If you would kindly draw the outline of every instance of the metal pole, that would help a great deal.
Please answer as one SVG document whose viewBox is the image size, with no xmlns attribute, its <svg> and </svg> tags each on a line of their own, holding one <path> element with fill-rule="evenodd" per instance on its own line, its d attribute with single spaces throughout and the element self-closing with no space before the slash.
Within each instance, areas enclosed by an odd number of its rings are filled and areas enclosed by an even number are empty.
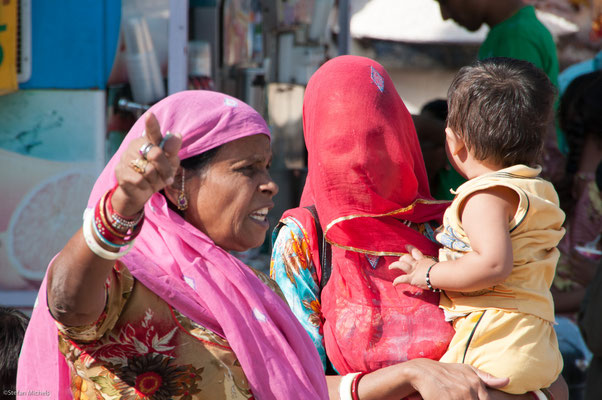
<svg viewBox="0 0 602 400">
<path fill-rule="evenodd" d="M 339 0 L 338 7 L 338 22 L 339 26 L 338 45 L 338 51 L 339 55 L 349 54 L 350 42 L 350 4 L 349 0 Z"/>
<path fill-rule="evenodd" d="M 188 36 L 188 16 L 189 4 L 188 0 L 170 0 L 169 4 L 170 10 L 168 34 L 168 95 L 187 89 L 188 70 L 187 66 L 188 60 L 187 50 Z"/>
</svg>

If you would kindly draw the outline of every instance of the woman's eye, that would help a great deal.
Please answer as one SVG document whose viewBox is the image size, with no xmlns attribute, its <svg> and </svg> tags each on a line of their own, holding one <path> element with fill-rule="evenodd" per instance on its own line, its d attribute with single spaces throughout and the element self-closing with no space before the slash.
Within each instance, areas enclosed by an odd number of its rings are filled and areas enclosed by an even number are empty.
<svg viewBox="0 0 602 400">
<path fill-rule="evenodd" d="M 242 173 L 248 174 L 254 171 L 254 166 L 252 165 L 248 165 L 246 166 L 242 166 L 236 170 Z"/>
</svg>

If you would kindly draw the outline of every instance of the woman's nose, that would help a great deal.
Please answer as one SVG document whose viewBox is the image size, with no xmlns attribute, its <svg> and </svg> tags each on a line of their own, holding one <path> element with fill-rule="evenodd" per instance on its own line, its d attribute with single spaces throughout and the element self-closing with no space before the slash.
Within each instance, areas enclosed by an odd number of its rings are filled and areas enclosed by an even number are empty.
<svg viewBox="0 0 602 400">
<path fill-rule="evenodd" d="M 260 186 L 260 190 L 265 193 L 270 195 L 270 197 L 272 197 L 276 195 L 279 191 L 279 187 L 268 173 L 267 176 L 267 180 L 263 183 Z"/>
</svg>

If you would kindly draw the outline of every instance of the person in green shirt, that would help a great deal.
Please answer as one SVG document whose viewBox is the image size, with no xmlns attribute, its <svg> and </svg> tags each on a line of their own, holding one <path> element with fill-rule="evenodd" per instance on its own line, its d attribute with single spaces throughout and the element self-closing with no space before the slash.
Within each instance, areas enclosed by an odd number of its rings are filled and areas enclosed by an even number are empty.
<svg viewBox="0 0 602 400">
<path fill-rule="evenodd" d="M 527 4 L 521 0 L 437 0 L 439 4 L 443 20 L 451 19 L 470 31 L 476 31 L 484 24 L 488 25 L 490 29 L 478 52 L 478 59 L 483 59 L 493 57 L 508 57 L 528 61 L 543 70 L 557 88 L 559 68 L 555 42 L 549 30 L 537 19 L 534 7 Z M 450 167 L 440 172 L 439 177 L 438 187 L 433 190 L 434 195 L 442 199 L 452 199 L 453 195 L 448 189 L 455 189 L 466 180 Z M 551 148 L 548 154 L 553 153 L 557 154 L 559 149 L 565 150 L 564 138 L 561 132 L 557 130 L 557 142 L 546 146 Z M 548 163 L 544 162 L 544 170 L 549 163 L 553 167 L 556 162 Z M 555 175 L 558 171 L 550 171 L 549 175 Z"/>
</svg>

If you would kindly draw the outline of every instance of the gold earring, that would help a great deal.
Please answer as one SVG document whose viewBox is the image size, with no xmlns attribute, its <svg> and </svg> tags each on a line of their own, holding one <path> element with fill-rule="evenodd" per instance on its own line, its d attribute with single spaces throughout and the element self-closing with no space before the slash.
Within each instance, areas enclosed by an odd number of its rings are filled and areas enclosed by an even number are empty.
<svg viewBox="0 0 602 400">
<path fill-rule="evenodd" d="M 177 208 L 182 211 L 183 211 L 187 210 L 188 206 L 188 202 L 187 198 L 185 194 L 185 178 L 184 169 L 182 169 L 182 184 L 180 193 L 178 195 L 178 201 Z"/>
</svg>

